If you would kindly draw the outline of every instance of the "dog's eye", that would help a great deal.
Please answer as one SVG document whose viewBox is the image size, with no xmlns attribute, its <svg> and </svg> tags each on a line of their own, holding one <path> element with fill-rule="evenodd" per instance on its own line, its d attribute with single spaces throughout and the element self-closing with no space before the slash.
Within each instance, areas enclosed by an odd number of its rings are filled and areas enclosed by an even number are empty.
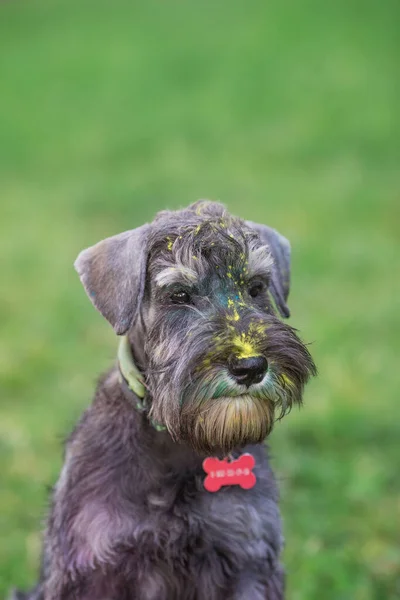
<svg viewBox="0 0 400 600">
<path fill-rule="evenodd" d="M 181 290 L 174 292 L 170 297 L 171 301 L 175 304 L 190 304 L 191 300 L 191 299 L 190 295 L 186 292 L 182 290 Z"/>
<path fill-rule="evenodd" d="M 248 291 L 249 291 L 249 295 L 253 298 L 255 298 L 264 291 L 265 287 L 264 283 L 260 281 L 255 281 L 250 284 Z"/>
</svg>

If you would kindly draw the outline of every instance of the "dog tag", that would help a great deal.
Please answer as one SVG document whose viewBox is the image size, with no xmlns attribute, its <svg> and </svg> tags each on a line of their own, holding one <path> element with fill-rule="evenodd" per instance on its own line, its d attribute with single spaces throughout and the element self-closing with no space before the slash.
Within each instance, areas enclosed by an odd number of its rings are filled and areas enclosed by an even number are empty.
<svg viewBox="0 0 400 600">
<path fill-rule="evenodd" d="M 227 459 L 220 460 L 214 457 L 208 457 L 203 462 L 203 468 L 207 475 L 204 481 L 204 486 L 207 491 L 212 492 L 216 492 L 223 486 L 234 485 L 238 485 L 243 489 L 250 489 L 256 484 L 256 477 L 252 470 L 255 465 L 255 458 L 250 454 L 247 453 L 234 460 L 230 461 Z"/>
</svg>

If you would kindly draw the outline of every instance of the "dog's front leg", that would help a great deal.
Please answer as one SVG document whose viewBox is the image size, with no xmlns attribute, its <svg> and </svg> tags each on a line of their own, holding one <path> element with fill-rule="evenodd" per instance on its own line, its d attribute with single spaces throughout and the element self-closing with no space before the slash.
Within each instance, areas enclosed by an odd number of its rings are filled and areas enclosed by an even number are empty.
<svg viewBox="0 0 400 600">
<path fill-rule="evenodd" d="M 45 595 L 39 599 L 48 600 L 111 600 L 106 591 L 104 594 L 102 591 L 91 586 L 88 580 L 84 581 L 83 579 L 72 580 L 69 574 L 63 575 L 60 573 L 56 573 L 46 584 L 44 594 Z"/>
<path fill-rule="evenodd" d="M 109 534 L 112 523 L 107 520 L 107 513 L 94 504 L 86 503 L 77 511 L 72 502 L 68 503 L 63 501 L 55 503 L 51 513 L 45 539 L 45 547 L 42 573 L 44 594 L 40 600 L 109 600 L 109 582 L 99 566 L 102 558 L 102 552 L 106 555 L 111 552 L 112 539 Z"/>
<path fill-rule="evenodd" d="M 71 581 L 69 574 L 54 572 L 45 584 L 44 595 L 44 600 L 89 600 L 84 593 L 82 589 L 79 589 L 80 586 L 75 582 Z"/>
<path fill-rule="evenodd" d="M 71 535 L 70 540 L 66 539 L 71 532 L 72 528 L 68 531 L 63 529 L 56 534 L 50 530 L 47 535 L 53 543 L 51 548 L 46 547 L 46 567 L 43 574 L 43 595 L 37 600 L 110 600 L 111 593 L 111 589 L 115 591 L 115 586 L 110 586 L 110 582 L 100 566 L 95 564 L 95 556 L 86 541 L 77 540 Z M 56 536 L 51 540 L 51 535 Z"/>
<path fill-rule="evenodd" d="M 273 571 L 267 580 L 265 576 L 265 569 L 261 564 L 259 569 L 251 568 L 245 571 L 240 578 L 233 596 L 231 600 L 284 600 L 284 574 L 283 569 L 279 566 Z"/>
</svg>

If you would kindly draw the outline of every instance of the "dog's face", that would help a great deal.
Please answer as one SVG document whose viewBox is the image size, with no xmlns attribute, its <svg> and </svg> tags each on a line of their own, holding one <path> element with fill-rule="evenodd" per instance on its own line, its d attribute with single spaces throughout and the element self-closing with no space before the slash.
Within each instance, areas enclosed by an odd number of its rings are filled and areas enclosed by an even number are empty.
<svg viewBox="0 0 400 600">
<path fill-rule="evenodd" d="M 286 302 L 289 290 L 290 246 L 286 240 L 271 228 L 233 218 L 217 203 L 199 202 L 182 211 L 159 213 L 153 223 L 104 241 L 82 253 L 75 264 L 92 301 L 120 334 L 128 332 L 136 355 L 143 370 L 150 398 L 152 419 L 164 424 L 176 440 L 186 442 L 201 454 L 226 454 L 234 448 L 262 441 L 269 433 L 276 418 L 282 416 L 295 403 L 300 403 L 304 385 L 315 369 L 311 356 L 292 328 L 278 318 L 272 300 L 282 316 L 289 314 Z"/>
</svg>

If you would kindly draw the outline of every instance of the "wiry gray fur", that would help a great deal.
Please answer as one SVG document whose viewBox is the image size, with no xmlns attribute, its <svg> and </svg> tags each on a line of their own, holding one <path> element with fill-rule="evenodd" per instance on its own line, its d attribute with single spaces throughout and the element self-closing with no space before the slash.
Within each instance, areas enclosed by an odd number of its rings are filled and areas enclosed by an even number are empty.
<svg viewBox="0 0 400 600">
<path fill-rule="evenodd" d="M 38 586 L 29 593 L 14 592 L 14 600 L 281 600 L 284 595 L 283 574 L 279 561 L 282 539 L 276 487 L 263 443 L 275 420 L 300 401 L 305 382 L 316 371 L 310 355 L 294 331 L 277 318 L 270 296 L 283 316 L 289 314 L 286 304 L 289 288 L 289 244 L 276 231 L 231 217 L 219 203 L 199 202 L 180 212 L 160 212 L 151 224 L 108 239 L 81 253 L 75 265 L 90 298 L 119 334 L 128 333 L 135 359 L 145 378 L 150 415 L 135 411 L 133 394 L 121 380 L 117 365 L 99 381 L 94 400 L 67 441 L 64 466 L 55 488 L 45 536 L 41 577 Z M 255 456 L 257 483 L 250 491 L 232 485 L 212 494 L 204 490 L 202 460 L 208 454 L 237 456 L 243 450 Z M 254 354 L 265 357 L 270 366 L 262 381 L 248 387 L 236 382 L 228 368 L 233 356 Z M 179 290 L 190 294 L 190 303 L 174 304 L 173 294 Z M 148 419 L 166 424 L 167 431 L 157 432 Z M 248 291 L 258 285 L 259 293 L 253 298 Z M 259 415 L 252 425 L 245 421 L 255 416 Z M 234 421 L 229 411 L 237 406 Z"/>
</svg>

